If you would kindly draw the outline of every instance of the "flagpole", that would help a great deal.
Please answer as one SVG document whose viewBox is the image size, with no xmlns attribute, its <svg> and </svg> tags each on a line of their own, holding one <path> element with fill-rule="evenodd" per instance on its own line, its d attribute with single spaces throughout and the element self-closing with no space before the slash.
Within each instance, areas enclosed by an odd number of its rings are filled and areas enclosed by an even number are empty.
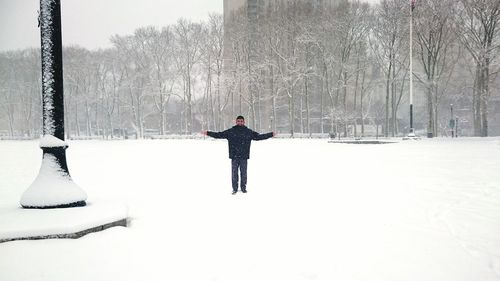
<svg viewBox="0 0 500 281">
<path fill-rule="evenodd" d="M 409 92 L 410 96 L 410 125 L 408 137 L 411 138 L 415 137 L 413 119 L 413 73 L 412 54 L 413 38 L 412 40 L 413 30 L 413 11 L 415 3 L 415 0 L 410 0 L 410 31 L 409 52 L 409 70 L 410 80 L 409 78 L 410 86 Z"/>
</svg>

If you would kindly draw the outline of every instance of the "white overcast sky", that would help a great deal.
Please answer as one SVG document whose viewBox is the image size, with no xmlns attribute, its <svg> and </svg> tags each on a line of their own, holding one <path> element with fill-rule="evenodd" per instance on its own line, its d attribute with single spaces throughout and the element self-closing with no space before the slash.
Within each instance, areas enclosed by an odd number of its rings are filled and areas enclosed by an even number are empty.
<svg viewBox="0 0 500 281">
<path fill-rule="evenodd" d="M 206 20 L 209 13 L 223 13 L 223 0 L 61 0 L 62 15 L 63 45 L 78 45 L 90 49 L 105 48 L 110 46 L 109 37 L 115 34 L 123 35 L 132 34 L 135 29 L 139 27 L 151 25 L 159 27 L 174 23 L 181 17 L 196 21 Z M 39 0 L 0 0 L 0 51 L 20 49 L 40 46 L 40 37 L 37 25 L 37 12 L 39 8 Z"/>
</svg>

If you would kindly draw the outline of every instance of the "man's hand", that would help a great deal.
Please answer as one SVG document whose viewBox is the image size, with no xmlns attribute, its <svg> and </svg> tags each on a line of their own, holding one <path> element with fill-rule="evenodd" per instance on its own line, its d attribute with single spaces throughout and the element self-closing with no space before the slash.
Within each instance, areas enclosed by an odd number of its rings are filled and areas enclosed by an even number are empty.
<svg viewBox="0 0 500 281">
<path fill-rule="evenodd" d="M 208 132 L 205 130 L 206 131 L 203 131 L 200 133 L 206 136 L 208 135 Z"/>
<path fill-rule="evenodd" d="M 274 138 L 276 135 L 278 134 L 274 132 L 272 132 L 272 133 Z"/>
</svg>

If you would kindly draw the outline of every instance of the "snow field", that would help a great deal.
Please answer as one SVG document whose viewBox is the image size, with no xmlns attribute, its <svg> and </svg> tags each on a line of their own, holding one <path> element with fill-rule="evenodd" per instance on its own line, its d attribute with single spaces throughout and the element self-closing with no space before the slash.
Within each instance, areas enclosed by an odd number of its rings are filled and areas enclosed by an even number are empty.
<svg viewBox="0 0 500 281">
<path fill-rule="evenodd" d="M 231 195 L 230 170 L 226 140 L 69 141 L 68 166 L 73 179 L 89 196 L 88 202 L 110 199 L 127 203 L 132 220 L 129 228 L 117 227 L 74 240 L 17 241 L 0 244 L 0 280 L 234 280 L 364 280 L 368 281 L 415 280 L 491 281 L 500 279 L 500 146 L 499 138 L 471 139 L 437 139 L 378 145 L 331 144 L 324 140 L 298 140 L 277 139 L 253 142 L 248 171 L 248 193 Z M 37 142 L 0 141 L 0 214 L 18 207 L 20 196 L 37 175 L 41 161 L 41 152 Z"/>
</svg>

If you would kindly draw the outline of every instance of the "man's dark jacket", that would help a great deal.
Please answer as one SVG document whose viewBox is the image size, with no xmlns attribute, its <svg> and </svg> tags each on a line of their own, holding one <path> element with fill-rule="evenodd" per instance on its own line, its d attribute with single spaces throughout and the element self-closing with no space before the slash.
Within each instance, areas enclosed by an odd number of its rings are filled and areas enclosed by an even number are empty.
<svg viewBox="0 0 500 281">
<path fill-rule="evenodd" d="M 250 129 L 245 126 L 240 126 L 236 125 L 231 128 L 222 132 L 214 132 L 208 131 L 207 135 L 214 138 L 224 139 L 228 139 L 229 149 L 229 158 L 234 159 L 249 159 L 251 140 L 262 140 L 270 138 L 274 135 L 272 132 L 264 134 L 260 134 Z"/>
</svg>

